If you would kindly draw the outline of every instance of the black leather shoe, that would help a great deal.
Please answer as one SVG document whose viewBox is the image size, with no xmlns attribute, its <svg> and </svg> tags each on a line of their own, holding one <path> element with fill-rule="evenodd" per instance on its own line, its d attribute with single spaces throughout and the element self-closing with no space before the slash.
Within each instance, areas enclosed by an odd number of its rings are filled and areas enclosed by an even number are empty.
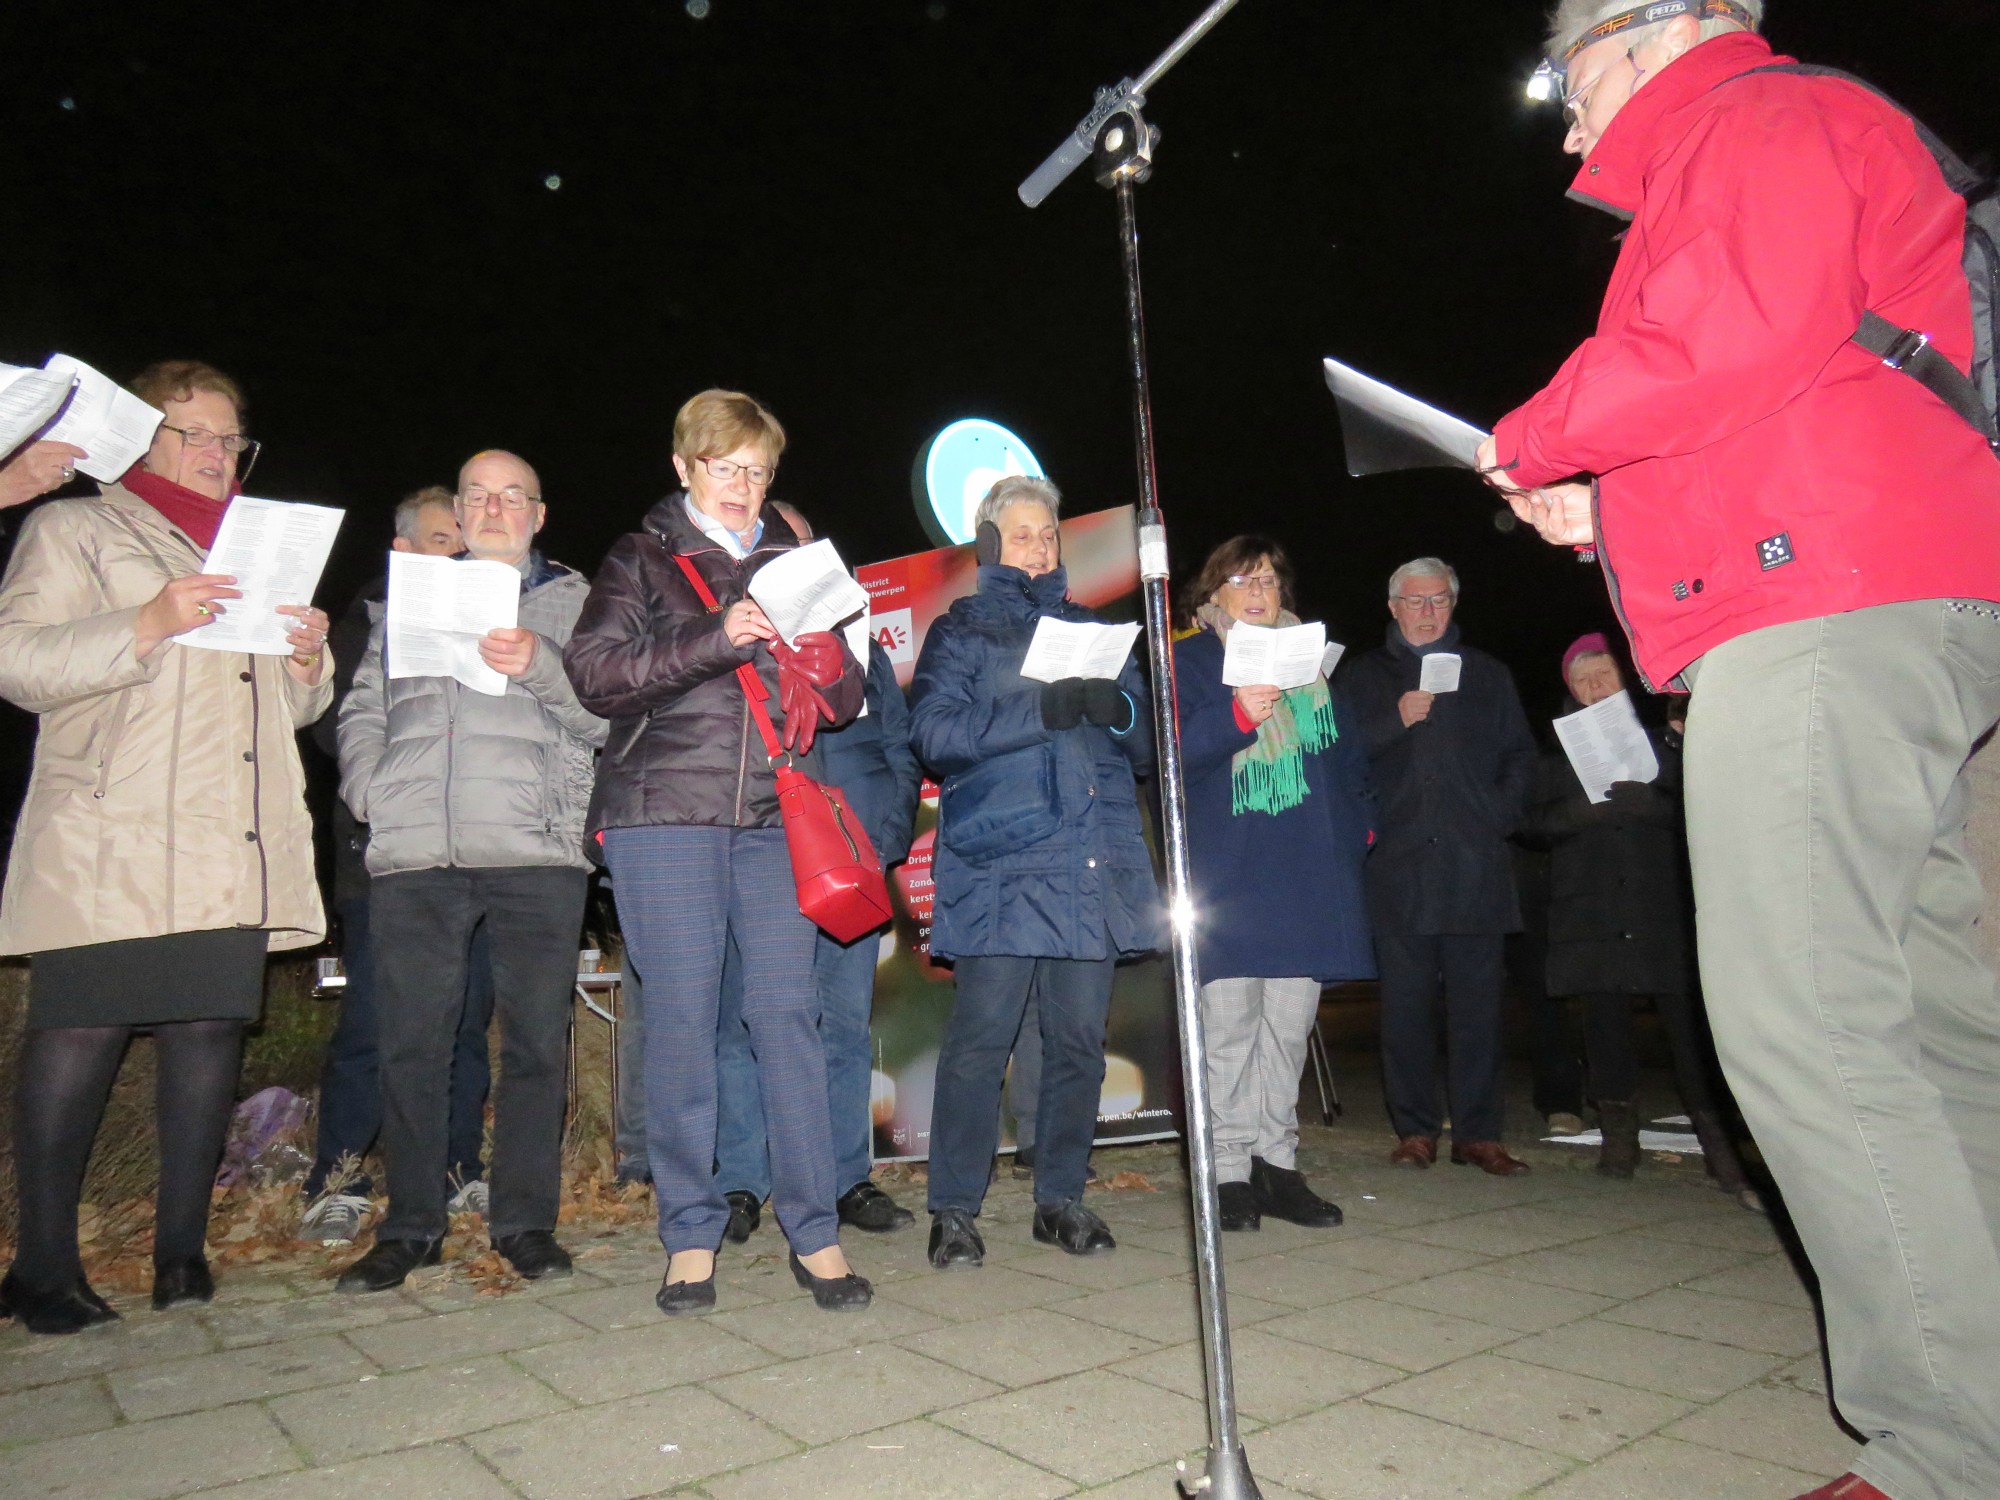
<svg viewBox="0 0 2000 1500">
<path fill-rule="evenodd" d="M 441 1264 L 442 1238 L 425 1241 L 406 1239 L 379 1240 L 368 1252 L 344 1271 L 335 1284 L 340 1292 L 363 1293 L 384 1291 L 401 1285 L 414 1269 Z"/>
<path fill-rule="evenodd" d="M 1219 1222 L 1220 1228 L 1225 1231 L 1258 1231 L 1262 1225 L 1256 1195 L 1250 1183 L 1242 1181 L 1231 1181 L 1218 1184 Z"/>
<path fill-rule="evenodd" d="M 1079 1201 L 1074 1201 L 1055 1207 L 1036 1205 L 1033 1225 L 1033 1238 L 1038 1242 L 1057 1245 L 1066 1252 L 1075 1255 L 1101 1254 L 1116 1250 L 1115 1240 L 1103 1220 Z"/>
<path fill-rule="evenodd" d="M 985 1247 L 974 1223 L 974 1216 L 961 1210 L 947 1209 L 934 1212 L 928 1251 L 929 1262 L 935 1269 L 976 1268 L 982 1265 Z"/>
<path fill-rule="evenodd" d="M 571 1276 L 573 1269 L 572 1257 L 556 1240 L 552 1232 L 547 1230 L 527 1230 L 492 1240 L 493 1247 L 523 1278 L 531 1281 L 547 1277 L 560 1278 Z"/>
<path fill-rule="evenodd" d="M 1303 1174 L 1295 1170 L 1275 1167 L 1261 1158 L 1253 1157 L 1251 1181 L 1257 1208 L 1261 1214 L 1310 1228 L 1339 1227 L 1344 1221 L 1342 1210 L 1332 1202 L 1321 1198 L 1311 1191 Z"/>
<path fill-rule="evenodd" d="M 723 1235 L 729 1242 L 742 1244 L 757 1230 L 761 1221 L 761 1202 L 754 1194 L 746 1190 L 734 1190 L 724 1194 L 730 1209 L 729 1221 Z"/>
<path fill-rule="evenodd" d="M 708 1278 L 700 1281 L 668 1281 L 664 1279 L 656 1297 L 656 1305 L 663 1314 L 670 1317 L 700 1314 L 712 1310 L 717 1303 L 713 1268 Z"/>
<path fill-rule="evenodd" d="M 816 1305 L 823 1310 L 836 1311 L 865 1309 L 872 1302 L 872 1286 L 868 1280 L 852 1272 L 842 1277 L 820 1278 L 806 1268 L 793 1250 L 789 1256 L 790 1267 L 798 1285 L 811 1291 Z"/>
<path fill-rule="evenodd" d="M 868 1232 L 883 1233 L 906 1227 L 914 1222 L 914 1214 L 901 1206 L 870 1181 L 864 1180 L 840 1196 L 836 1205 L 839 1222 Z"/>
<path fill-rule="evenodd" d="M 70 1286 L 56 1291 L 41 1291 L 24 1284 L 11 1270 L 0 1282 L 0 1318 L 14 1318 L 32 1333 L 47 1335 L 73 1334 L 93 1325 L 118 1319 L 119 1315 L 100 1299 L 80 1277 Z"/>
<path fill-rule="evenodd" d="M 187 1259 L 166 1263 L 156 1262 L 150 1304 L 157 1311 L 188 1302 L 210 1302 L 215 1289 L 212 1275 L 204 1257 L 198 1255 Z"/>
</svg>

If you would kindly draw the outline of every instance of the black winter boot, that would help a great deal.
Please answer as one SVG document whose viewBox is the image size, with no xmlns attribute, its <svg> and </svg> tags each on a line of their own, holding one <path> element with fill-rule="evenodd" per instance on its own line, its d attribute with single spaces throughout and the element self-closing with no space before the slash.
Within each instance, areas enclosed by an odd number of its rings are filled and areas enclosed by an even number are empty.
<svg viewBox="0 0 2000 1500">
<path fill-rule="evenodd" d="M 1597 1169 L 1601 1175 L 1618 1179 L 1629 1179 L 1634 1176 L 1639 1160 L 1639 1122 L 1635 1106 L 1631 1101 L 1598 1100 L 1602 1137 L 1602 1144 Z"/>
</svg>

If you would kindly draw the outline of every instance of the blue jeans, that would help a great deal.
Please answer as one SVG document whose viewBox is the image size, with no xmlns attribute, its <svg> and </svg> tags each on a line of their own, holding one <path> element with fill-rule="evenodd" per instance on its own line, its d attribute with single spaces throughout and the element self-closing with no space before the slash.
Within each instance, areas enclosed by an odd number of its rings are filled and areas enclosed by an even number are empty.
<svg viewBox="0 0 2000 1500">
<path fill-rule="evenodd" d="M 339 1019 L 329 1041 L 320 1083 L 315 1160 L 305 1184 L 307 1197 L 318 1194 L 344 1154 L 359 1160 L 374 1146 L 382 1125 L 382 1102 L 377 1032 L 375 954 L 369 940 L 368 905 L 366 898 L 348 902 L 339 909 L 343 935 L 342 954 L 347 983 L 341 994 Z M 473 933 L 466 962 L 465 997 L 451 1067 L 448 1178 L 461 1184 L 483 1177 L 484 1110 L 491 1079 L 488 1034 L 494 1005 L 488 933 L 483 923 Z M 343 1190 L 367 1195 L 373 1185 L 364 1173 Z M 392 961 L 415 962 L 418 955 L 396 954 Z"/>
<path fill-rule="evenodd" d="M 1082 1198 L 1102 1088 L 1106 1026 L 1116 961 L 1005 957 L 964 957 L 956 962 L 956 997 L 937 1065 L 930 1146 L 929 1209 L 958 1209 L 977 1215 L 987 1187 L 998 1138 L 998 1108 L 1002 1082 L 1031 992 L 1037 1000 L 1043 1063 L 1036 1120 L 1034 1199 L 1039 1206 L 1058 1206 Z"/>
<path fill-rule="evenodd" d="M 621 927 L 645 977 L 645 1031 L 648 1155 L 659 1205 L 661 1239 L 668 1251 L 717 1248 L 730 1215 L 716 1168 L 718 1072 L 715 1045 L 725 949 L 736 948 L 743 972 L 741 1015 L 748 1029 L 772 1141 L 772 1197 L 776 1215 L 795 1252 L 807 1256 L 838 1243 L 826 1075 L 811 968 L 815 929 L 799 912 L 783 830 L 675 825 L 611 829 L 605 835 Z"/>
<path fill-rule="evenodd" d="M 870 934 L 844 946 L 821 932 L 817 935 L 813 974 L 820 1007 L 820 1034 L 825 1053 L 837 1196 L 867 1180 L 872 1166 L 872 1043 L 870 1025 L 880 934 Z M 770 1170 L 763 1105 L 749 1031 L 742 1021 L 741 965 L 733 946 L 726 956 L 717 1031 L 718 1105 L 717 1174 L 721 1191 L 751 1191 L 760 1201 L 770 1193 Z"/>
</svg>

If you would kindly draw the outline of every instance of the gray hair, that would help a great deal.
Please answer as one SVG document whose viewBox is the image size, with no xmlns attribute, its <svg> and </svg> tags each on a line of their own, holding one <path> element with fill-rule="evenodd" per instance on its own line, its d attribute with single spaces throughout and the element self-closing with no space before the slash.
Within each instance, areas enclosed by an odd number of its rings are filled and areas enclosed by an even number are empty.
<svg viewBox="0 0 2000 1500">
<path fill-rule="evenodd" d="M 425 507 L 440 506 L 449 511 L 454 510 L 455 496 L 449 488 L 439 485 L 429 485 L 406 496 L 397 505 L 394 515 L 394 531 L 399 538 L 413 543 L 418 540 L 421 530 L 421 512 Z"/>
<path fill-rule="evenodd" d="M 1635 7 L 1632 0 L 1558 0 L 1547 19 L 1546 55 L 1560 63 L 1564 52 L 1590 27 Z M 1743 29 L 1737 21 L 1724 18 L 1711 18 L 1700 21 L 1700 40 L 1705 41 L 1723 33 Z M 1636 45 L 1640 39 L 1652 35 L 1675 17 L 1647 24 L 1637 24 L 1619 35 L 1628 45 Z M 1737 0 L 1751 16 L 1753 30 L 1762 30 L 1766 0 Z"/>
<path fill-rule="evenodd" d="M 1452 600 L 1456 603 L 1460 592 L 1459 577 L 1451 566 L 1439 558 L 1427 556 L 1406 562 L 1392 573 L 1388 587 L 1388 596 L 1392 601 L 1400 594 L 1407 579 L 1419 577 L 1443 579 L 1447 583 Z"/>
<path fill-rule="evenodd" d="M 1055 484 L 1045 478 L 1025 475 L 1009 475 L 995 482 L 980 501 L 975 511 L 974 526 L 997 523 L 999 516 L 1008 506 L 1019 503 L 1033 503 L 1045 507 L 1053 520 L 1060 515 L 1061 494 Z"/>
</svg>

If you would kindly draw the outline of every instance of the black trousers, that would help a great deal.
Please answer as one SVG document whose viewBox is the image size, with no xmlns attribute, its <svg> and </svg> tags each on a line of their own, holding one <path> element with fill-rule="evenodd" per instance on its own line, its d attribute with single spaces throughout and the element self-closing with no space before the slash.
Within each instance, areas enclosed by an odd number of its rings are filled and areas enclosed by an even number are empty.
<svg viewBox="0 0 2000 1500">
<path fill-rule="evenodd" d="M 1377 931 L 1376 944 L 1380 982 L 1382 1047 L 1386 1102 L 1397 1135 L 1438 1137 L 1444 1120 L 1437 1063 L 1441 1017 L 1448 1057 L 1449 1107 L 1456 1142 L 1497 1141 L 1501 1135 L 1501 1009 L 1504 937 L 1500 934 L 1408 935 Z"/>
<path fill-rule="evenodd" d="M 1582 996 L 1585 1021 L 1585 1045 L 1591 1093 L 1596 1100 L 1632 1101 L 1639 1077 L 1632 1008 L 1648 997 L 1622 994 L 1590 994 Z M 1683 1104 L 1689 1112 L 1711 1111 L 1715 1106 L 1709 1075 L 1708 1046 L 1693 1001 L 1684 993 L 1667 993 L 1653 996 L 1671 1047 L 1676 1084 Z"/>
<path fill-rule="evenodd" d="M 494 1142 L 489 1171 L 489 1235 L 495 1239 L 527 1230 L 555 1228 L 559 1204 L 561 1139 L 566 1101 L 567 1039 L 587 876 L 577 869 L 522 867 L 498 869 L 443 868 L 378 876 L 371 881 L 369 925 L 376 972 L 383 1120 L 380 1141 L 391 1202 L 377 1239 L 433 1239 L 447 1229 L 446 1191 L 452 1058 L 464 1002 L 468 954 L 473 930 L 483 917 L 490 935 L 494 1012 L 501 1034 L 501 1074 L 493 1091 Z"/>
</svg>

